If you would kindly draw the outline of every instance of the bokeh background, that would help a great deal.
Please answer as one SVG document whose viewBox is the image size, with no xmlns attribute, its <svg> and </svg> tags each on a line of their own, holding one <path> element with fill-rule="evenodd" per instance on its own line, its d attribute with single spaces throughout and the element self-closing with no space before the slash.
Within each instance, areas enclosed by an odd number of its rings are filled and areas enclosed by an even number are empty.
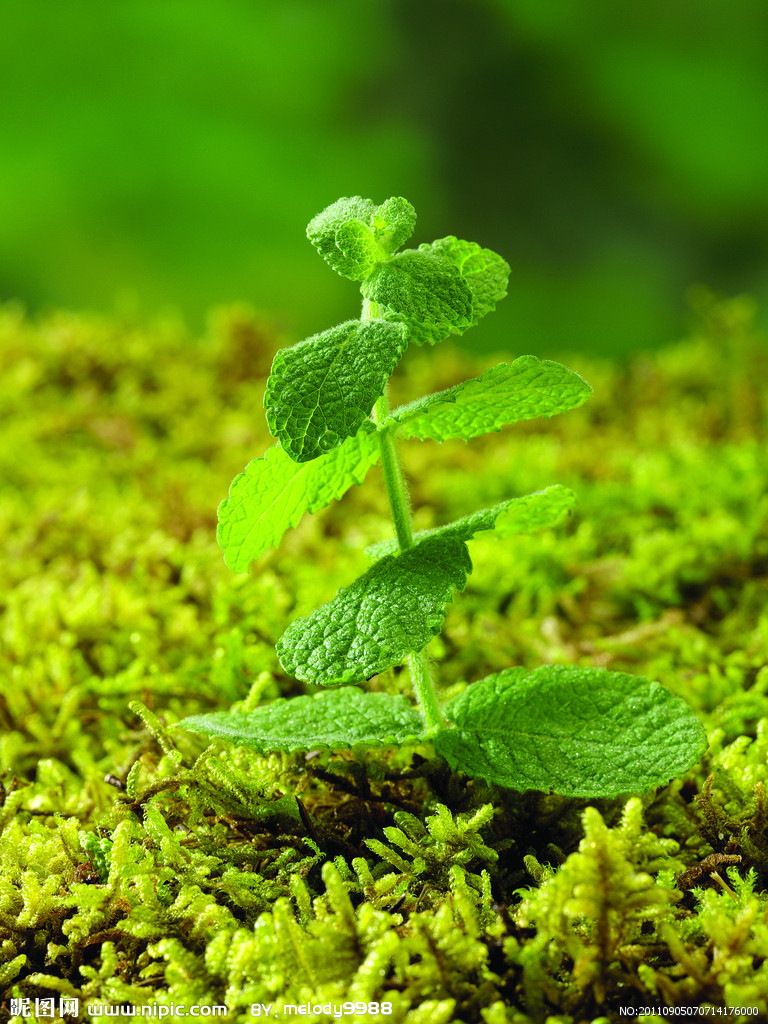
<svg viewBox="0 0 768 1024">
<path fill-rule="evenodd" d="M 67 0 L 28 0 L 2 5 L 0 24 L 0 300 L 19 298 L 33 311 L 57 306 L 156 313 L 173 309 L 198 330 L 211 306 L 248 301 L 295 340 L 357 314 L 357 290 L 327 269 L 303 236 L 307 220 L 341 195 L 407 196 L 420 214 L 413 245 L 451 232 L 501 251 L 513 267 L 510 297 L 464 341 L 477 348 L 546 354 L 570 349 L 618 355 L 667 343 L 685 330 L 688 290 L 697 283 L 726 295 L 748 291 L 768 308 L 768 4 L 761 0 L 398 0 Z"/>
</svg>

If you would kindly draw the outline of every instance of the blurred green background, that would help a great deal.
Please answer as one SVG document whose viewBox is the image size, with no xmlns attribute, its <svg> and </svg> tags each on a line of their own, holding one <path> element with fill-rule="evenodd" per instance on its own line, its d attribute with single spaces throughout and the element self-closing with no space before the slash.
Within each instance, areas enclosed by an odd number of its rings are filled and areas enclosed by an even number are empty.
<svg viewBox="0 0 768 1024">
<path fill-rule="evenodd" d="M 510 297 L 464 341 L 473 347 L 545 354 L 569 349 L 618 354 L 665 343 L 684 330 L 687 289 L 698 282 L 725 294 L 748 291 L 768 308 L 768 5 L 764 0 L 304 0 L 67 0 L 19 0 L 2 5 L 0 22 L 0 299 L 20 298 L 33 310 L 50 307 L 132 308 L 143 316 L 174 308 L 197 330 L 210 306 L 245 299 L 296 339 L 358 314 L 357 288 L 328 270 L 303 236 L 307 220 L 341 195 L 408 197 L 420 214 L 413 245 L 451 232 L 497 249 L 513 266 Z"/>
</svg>

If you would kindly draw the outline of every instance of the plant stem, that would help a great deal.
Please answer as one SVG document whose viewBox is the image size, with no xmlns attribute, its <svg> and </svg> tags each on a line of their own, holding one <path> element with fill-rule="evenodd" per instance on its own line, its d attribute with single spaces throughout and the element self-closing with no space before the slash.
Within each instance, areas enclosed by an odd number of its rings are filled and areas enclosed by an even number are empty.
<svg viewBox="0 0 768 1024">
<path fill-rule="evenodd" d="M 429 732 L 435 732 L 445 727 L 445 721 L 440 710 L 431 675 L 431 669 L 426 647 L 420 651 L 409 654 L 408 662 L 411 678 L 426 726 Z"/>
<path fill-rule="evenodd" d="M 373 412 L 374 421 L 379 428 L 378 436 L 380 445 L 383 473 L 398 544 L 401 553 L 413 547 L 413 533 L 411 520 L 409 495 L 398 453 L 396 438 L 390 429 L 384 426 L 389 412 L 388 400 L 386 392 L 376 402 Z M 445 726 L 433 684 L 427 650 L 409 653 L 408 662 L 412 682 L 427 730 L 435 731 Z M 375 317 L 378 313 L 377 304 L 365 302 L 362 319 Z"/>
<path fill-rule="evenodd" d="M 384 478 L 397 539 L 400 550 L 405 551 L 413 546 L 413 534 L 411 521 L 409 495 L 400 462 L 395 438 L 388 428 L 379 426 L 386 418 L 388 412 L 386 394 L 377 401 L 374 411 L 374 419 L 380 428 L 378 433 Z"/>
</svg>

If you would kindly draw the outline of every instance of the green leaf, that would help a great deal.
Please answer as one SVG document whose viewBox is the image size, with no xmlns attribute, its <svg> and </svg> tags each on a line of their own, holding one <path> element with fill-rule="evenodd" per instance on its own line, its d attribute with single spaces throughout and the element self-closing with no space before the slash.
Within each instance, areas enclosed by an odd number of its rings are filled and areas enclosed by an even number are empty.
<svg viewBox="0 0 768 1024">
<path fill-rule="evenodd" d="M 472 567 L 466 544 L 453 538 L 436 538 L 397 555 L 391 555 L 381 559 L 351 585 L 339 590 L 333 600 L 323 605 L 308 617 L 298 619 L 291 624 L 277 644 L 278 657 L 284 669 L 303 681 L 325 685 L 358 683 L 404 660 L 409 653 L 421 650 L 439 631 L 454 588 L 463 589 Z"/>
<path fill-rule="evenodd" d="M 419 246 L 419 251 L 436 253 L 450 260 L 456 266 L 472 294 L 472 325 L 477 324 L 481 318 L 494 309 L 496 304 L 507 295 L 506 289 L 510 268 L 504 259 L 492 250 L 483 248 L 477 243 L 460 240 L 453 236 L 449 236 Z"/>
<path fill-rule="evenodd" d="M 386 306 L 385 317 L 405 324 L 412 339 L 419 343 L 440 341 L 453 331 L 460 333 L 472 324 L 472 294 L 455 264 L 442 255 L 415 250 L 406 250 L 384 263 L 379 264 L 360 287 L 365 298 Z"/>
<path fill-rule="evenodd" d="M 389 254 L 393 253 L 412 235 L 416 221 L 416 212 L 412 205 L 405 199 L 401 197 L 392 197 L 384 202 L 376 211 L 373 218 L 374 232 L 377 241 Z"/>
<path fill-rule="evenodd" d="M 282 699 L 247 712 L 219 712 L 188 717 L 178 723 L 179 727 L 221 738 L 239 745 L 252 747 L 261 753 L 272 751 L 312 750 L 325 747 L 340 749 L 362 744 L 377 746 L 419 741 L 424 733 L 424 726 L 419 713 L 405 697 L 378 693 L 368 693 L 352 687 L 316 695 Z"/>
<path fill-rule="evenodd" d="M 358 280 L 367 276 L 377 261 L 376 243 L 370 225 L 377 207 L 371 200 L 358 197 L 341 198 L 312 219 L 307 228 L 307 235 L 309 239 L 329 265 L 340 274 L 353 280 Z"/>
<path fill-rule="evenodd" d="M 416 218 L 415 210 L 406 200 L 398 197 L 389 199 L 378 208 L 371 200 L 358 197 L 346 197 L 338 200 L 315 217 L 307 227 L 307 236 L 329 265 L 340 274 L 353 280 L 361 280 L 369 275 L 377 263 L 388 258 L 412 233 Z"/>
<path fill-rule="evenodd" d="M 463 518 L 441 527 L 417 533 L 413 538 L 416 545 L 427 539 L 437 537 L 453 537 L 467 542 L 479 532 L 493 530 L 501 536 L 531 532 L 556 525 L 572 508 L 576 500 L 573 491 L 561 485 L 553 485 L 541 491 L 522 497 L 509 499 L 490 508 L 479 510 Z M 387 540 L 368 547 L 365 553 L 377 559 L 397 549 L 397 540 Z"/>
<path fill-rule="evenodd" d="M 340 254 L 339 265 L 335 268 L 346 277 L 357 280 L 368 275 L 377 261 L 383 257 L 378 247 L 373 233 L 369 227 L 357 220 L 349 220 L 340 225 L 335 233 L 336 251 Z"/>
<path fill-rule="evenodd" d="M 432 742 L 453 768 L 516 790 L 552 791 L 570 797 L 609 797 L 662 785 L 696 764 L 707 746 L 703 728 L 685 702 L 655 682 L 623 673 L 568 666 L 543 666 L 531 672 L 514 667 L 473 684 L 446 705 L 445 714 L 457 727 L 437 733 Z"/>
<path fill-rule="evenodd" d="M 556 362 L 527 355 L 515 359 L 512 364 L 501 363 L 475 378 L 438 393 L 425 397 L 394 411 L 391 418 L 398 424 L 397 433 L 402 436 L 442 441 L 458 437 L 466 440 L 493 431 L 498 431 L 506 425 L 543 416 L 548 417 L 577 407 L 587 400 L 591 391 L 589 384 L 576 373 Z"/>
<path fill-rule="evenodd" d="M 407 345 L 407 335 L 403 325 L 377 320 L 347 322 L 278 352 L 274 359 L 264 401 L 269 429 L 296 462 L 306 462 L 334 449 L 356 433 L 384 390 L 388 379 Z"/>
<path fill-rule="evenodd" d="M 228 497 L 219 506 L 217 539 L 224 552 L 225 562 L 235 572 L 247 572 L 252 561 L 260 557 L 268 547 L 277 545 L 286 529 L 296 526 L 305 512 L 314 512 L 340 497 L 354 484 L 360 484 L 371 466 L 378 460 L 380 452 L 376 428 L 366 422 L 356 436 L 348 439 L 339 448 L 308 463 L 296 464 L 279 444 L 269 449 L 263 458 L 254 459 L 232 482 Z"/>
</svg>

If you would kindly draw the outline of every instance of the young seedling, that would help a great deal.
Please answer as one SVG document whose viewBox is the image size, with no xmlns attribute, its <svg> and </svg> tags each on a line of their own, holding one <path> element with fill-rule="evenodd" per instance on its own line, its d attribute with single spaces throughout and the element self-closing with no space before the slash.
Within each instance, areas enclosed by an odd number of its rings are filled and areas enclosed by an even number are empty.
<svg viewBox="0 0 768 1024">
<path fill-rule="evenodd" d="M 413 231 L 417 214 L 407 200 L 393 197 L 381 205 L 357 197 L 340 199 L 310 221 L 306 234 L 329 265 L 341 275 L 360 282 L 363 299 L 361 319 L 348 321 L 276 353 L 265 394 L 266 420 L 277 443 L 236 477 L 219 509 L 218 537 L 228 566 L 241 574 L 307 512 L 316 512 L 360 482 L 380 459 L 396 538 L 369 548 L 373 566 L 310 615 L 292 622 L 276 645 L 282 668 L 304 682 L 337 688 L 321 694 L 281 700 L 251 711 L 220 712 L 185 718 L 182 726 L 267 752 L 430 743 L 452 768 L 513 789 L 552 791 L 568 796 L 595 797 L 637 791 L 665 783 L 697 762 L 705 747 L 704 731 L 685 703 L 657 683 L 622 673 L 568 666 L 513 667 L 473 683 L 441 708 L 426 647 L 439 632 L 454 590 L 462 590 L 472 567 L 467 544 L 477 533 L 491 531 L 499 537 L 555 525 L 571 509 L 574 494 L 560 484 L 507 500 L 436 529 L 413 534 L 407 489 L 398 454 L 399 439 L 470 439 L 513 423 L 572 410 L 587 400 L 591 387 L 577 374 L 555 362 L 528 355 L 495 366 L 476 378 L 390 411 L 386 383 L 409 344 L 430 345 L 471 328 L 505 296 L 509 267 L 498 254 L 452 236 L 397 252 Z M 405 697 L 359 690 L 357 684 L 406 661 L 419 709 Z"/>
</svg>

